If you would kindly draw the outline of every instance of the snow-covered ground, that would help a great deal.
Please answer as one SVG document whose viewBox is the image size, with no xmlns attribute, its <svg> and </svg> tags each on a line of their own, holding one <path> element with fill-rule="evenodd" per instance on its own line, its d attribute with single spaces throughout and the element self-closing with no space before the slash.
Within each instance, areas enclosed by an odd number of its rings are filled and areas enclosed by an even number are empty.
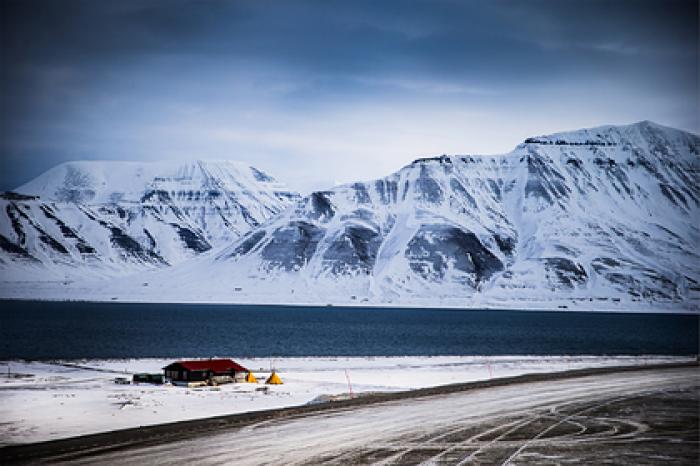
<svg viewBox="0 0 700 466">
<path fill-rule="evenodd" d="M 33 442 L 160 423 L 292 406 L 328 399 L 328 396 L 349 394 L 351 384 L 353 393 L 403 390 L 538 372 L 549 372 L 588 367 L 638 365 L 689 360 L 687 358 L 656 356 L 603 357 L 593 356 L 502 356 L 494 357 L 472 356 L 441 356 L 435 357 L 348 357 L 253 359 L 235 359 L 256 374 L 259 384 L 229 384 L 218 387 L 188 388 L 152 384 L 120 385 L 114 383 L 114 377 L 128 377 L 137 372 L 159 372 L 173 360 L 155 359 L 63 361 L 49 362 L 1 361 L 0 366 L 0 444 Z M 267 386 L 262 383 L 274 367 L 284 381 L 283 385 Z"/>
</svg>

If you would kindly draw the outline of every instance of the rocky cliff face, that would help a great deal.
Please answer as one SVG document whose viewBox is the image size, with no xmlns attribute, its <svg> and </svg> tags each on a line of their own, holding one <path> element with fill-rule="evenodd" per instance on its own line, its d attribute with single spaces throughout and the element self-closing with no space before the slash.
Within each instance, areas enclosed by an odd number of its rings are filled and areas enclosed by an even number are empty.
<svg viewBox="0 0 700 466">
<path fill-rule="evenodd" d="M 700 140 L 698 136 L 645 122 L 627 126 L 609 126 L 528 139 L 509 154 L 494 156 L 446 156 L 417 160 L 393 175 L 375 181 L 345 185 L 305 197 L 296 206 L 250 233 L 217 256 L 215 263 L 253 281 L 276 276 L 277 293 L 303 294 L 313 300 L 330 301 L 422 302 L 461 299 L 466 303 L 493 303 L 564 301 L 571 303 L 595 300 L 605 301 L 697 303 L 700 293 L 700 230 L 698 225 L 700 201 Z"/>
</svg>

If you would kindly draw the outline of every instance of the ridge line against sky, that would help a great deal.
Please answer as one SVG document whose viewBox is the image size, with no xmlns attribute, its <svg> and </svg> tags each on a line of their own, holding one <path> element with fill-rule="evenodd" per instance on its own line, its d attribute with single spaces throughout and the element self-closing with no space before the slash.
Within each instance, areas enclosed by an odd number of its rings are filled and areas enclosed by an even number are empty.
<svg viewBox="0 0 700 466">
<path fill-rule="evenodd" d="M 685 0 L 585 1 L 534 0 L 530 1 L 254 1 L 124 1 L 120 2 L 1 0 L 1 53 L 0 58 L 0 190 L 16 188 L 56 164 L 72 160 L 151 160 L 235 159 L 257 166 L 303 193 L 354 180 L 375 178 L 394 171 L 418 157 L 450 153 L 507 153 L 526 137 L 580 128 L 647 120 L 698 133 L 698 2 Z"/>
</svg>

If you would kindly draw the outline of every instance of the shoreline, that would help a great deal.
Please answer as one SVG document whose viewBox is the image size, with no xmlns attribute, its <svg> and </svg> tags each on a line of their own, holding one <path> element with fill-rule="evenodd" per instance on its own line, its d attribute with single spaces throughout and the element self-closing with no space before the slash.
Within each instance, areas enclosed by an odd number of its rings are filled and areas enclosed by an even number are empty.
<svg viewBox="0 0 700 466">
<path fill-rule="evenodd" d="M 388 310 L 447 311 L 451 312 L 468 311 L 503 311 L 541 313 L 573 313 L 630 314 L 683 315 L 691 315 L 700 316 L 700 309 L 694 310 L 680 310 L 676 309 L 662 310 L 641 309 L 635 308 L 627 309 L 604 308 L 599 310 L 576 308 L 545 308 L 501 307 L 485 305 L 479 306 L 466 306 L 462 307 L 434 305 L 428 306 L 413 304 L 360 303 L 352 304 L 337 304 L 329 303 L 325 304 L 311 303 L 262 303 L 254 302 L 206 301 L 162 301 L 115 299 L 108 300 L 90 299 L 65 299 L 0 297 L 0 302 L 72 303 L 93 304 L 123 304 L 203 306 L 232 306 L 246 308 L 266 307 L 280 309 L 288 308 L 293 309 L 305 308 L 335 310 L 373 309 Z"/>
<path fill-rule="evenodd" d="M 342 360 L 347 361 L 377 361 L 425 359 L 429 360 L 452 359 L 469 359 L 476 365 L 488 362 L 494 363 L 516 359 L 520 361 L 529 360 L 536 362 L 544 360 L 590 360 L 594 361 L 602 358 L 626 360 L 638 360 L 662 358 L 687 359 L 700 358 L 700 353 L 676 354 L 669 353 L 619 354 L 597 354 L 593 353 L 583 354 L 570 353 L 566 354 L 549 353 L 545 354 L 530 353 L 526 354 L 511 353 L 507 354 L 474 354 L 470 354 L 372 355 L 349 355 L 345 354 L 323 355 L 306 354 L 302 355 L 235 356 L 220 354 L 210 356 L 190 356 L 186 355 L 166 356 L 112 357 L 51 358 L 39 359 L 17 357 L 9 358 L 0 358 L 0 364 L 23 363 L 38 363 L 53 364 L 78 369 L 93 370 L 111 373 L 125 373 L 120 370 L 103 370 L 90 366 L 86 366 L 82 364 L 97 363 L 143 362 L 169 360 L 204 360 L 220 358 L 231 358 L 242 360 L 266 361 L 271 360 L 279 362 L 315 360 L 332 361 Z M 645 367 L 638 365 L 634 366 L 615 366 L 618 367 Z M 131 375 L 136 372 L 126 372 Z"/>
</svg>

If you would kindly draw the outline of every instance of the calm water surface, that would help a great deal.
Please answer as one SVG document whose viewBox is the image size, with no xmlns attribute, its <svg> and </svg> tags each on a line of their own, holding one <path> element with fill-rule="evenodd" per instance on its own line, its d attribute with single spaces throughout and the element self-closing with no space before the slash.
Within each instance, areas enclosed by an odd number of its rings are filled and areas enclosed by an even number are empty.
<svg viewBox="0 0 700 466">
<path fill-rule="evenodd" d="M 422 309 L 258 306 L 183 304 L 151 304 L 0 301 L 0 359 L 47 359 L 167 357 L 209 357 L 220 355 L 244 357 L 294 356 L 489 355 L 586 354 L 650 354 L 686 355 L 698 353 L 699 315 L 622 314 L 602 313 Z"/>
</svg>

